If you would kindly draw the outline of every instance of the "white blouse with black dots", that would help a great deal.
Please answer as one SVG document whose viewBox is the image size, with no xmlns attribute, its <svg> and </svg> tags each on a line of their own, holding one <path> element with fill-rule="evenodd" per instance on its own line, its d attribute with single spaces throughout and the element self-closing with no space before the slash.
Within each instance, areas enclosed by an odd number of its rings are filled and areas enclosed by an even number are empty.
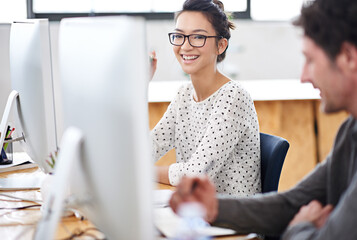
<svg viewBox="0 0 357 240">
<path fill-rule="evenodd" d="M 201 102 L 195 102 L 193 98 L 194 89 L 191 83 L 180 88 L 176 97 L 169 106 L 163 117 L 151 132 L 153 147 L 153 159 L 156 161 L 174 147 L 176 151 L 176 163 L 169 166 L 169 181 L 174 186 L 178 184 L 182 176 L 195 176 L 203 174 L 207 174 L 215 184 L 218 192 L 236 196 L 249 196 L 261 191 L 260 168 L 260 148 L 259 127 L 254 104 L 248 92 L 242 88 L 240 84 L 234 81 L 229 81 L 209 97 Z"/>
</svg>

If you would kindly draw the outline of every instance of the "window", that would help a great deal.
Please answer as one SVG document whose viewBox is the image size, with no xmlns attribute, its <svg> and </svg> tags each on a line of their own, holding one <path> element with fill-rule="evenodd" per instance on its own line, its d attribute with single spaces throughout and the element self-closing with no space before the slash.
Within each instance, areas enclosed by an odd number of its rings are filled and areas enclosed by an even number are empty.
<svg viewBox="0 0 357 240">
<path fill-rule="evenodd" d="M 179 10 L 182 6 L 184 0 L 132 0 L 128 1 L 106 0 L 78 0 L 74 1 L 70 0 L 32 0 L 33 4 L 33 12 L 38 13 L 60 13 L 58 12 L 67 13 L 79 13 L 94 12 L 99 13 L 112 12 L 174 12 Z M 226 10 L 232 12 L 238 12 L 245 11 L 247 7 L 247 0 L 225 0 L 224 2 Z"/>
<path fill-rule="evenodd" d="M 110 0 L 27 0 L 28 6 L 29 17 L 34 18 L 48 18 L 51 20 L 59 20 L 64 17 L 80 16 L 109 15 L 117 14 L 138 15 L 144 16 L 148 19 L 172 19 L 175 12 L 181 9 L 184 0 L 130 0 L 124 1 Z M 246 18 L 261 21 L 289 21 L 293 18 L 299 15 L 302 3 L 310 0 L 223 0 L 226 12 L 232 12 L 234 18 Z"/>
<path fill-rule="evenodd" d="M 6 0 L 0 0 L 0 21 L 3 22 L 9 22 L 15 20 L 17 20 L 26 19 L 26 1 L 24 0 L 10 0 L 12 1 Z"/>
<path fill-rule="evenodd" d="M 251 0 L 251 17 L 253 20 L 274 21 L 289 21 L 299 15 L 304 0 Z"/>
<path fill-rule="evenodd" d="M 148 18 L 155 18 L 159 19 L 166 18 L 173 18 L 175 12 L 181 9 L 184 0 L 130 0 L 126 1 L 108 0 L 74 0 L 76 1 L 68 0 L 27 0 L 29 13 L 31 18 L 39 18 L 43 17 L 48 18 L 51 20 L 57 20 L 67 16 L 82 16 L 105 15 L 121 14 L 138 15 L 142 15 Z M 249 0 L 223 0 L 226 12 L 233 12 L 235 16 L 239 15 L 242 16 L 246 16 L 249 8 Z"/>
</svg>

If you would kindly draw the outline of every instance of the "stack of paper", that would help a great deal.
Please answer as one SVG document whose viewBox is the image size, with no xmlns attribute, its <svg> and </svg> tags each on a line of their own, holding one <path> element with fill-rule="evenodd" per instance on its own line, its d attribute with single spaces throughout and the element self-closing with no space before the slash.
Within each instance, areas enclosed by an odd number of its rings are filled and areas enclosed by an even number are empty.
<svg viewBox="0 0 357 240">
<path fill-rule="evenodd" d="M 169 206 L 169 201 L 173 192 L 172 190 L 154 190 L 154 223 L 157 228 L 165 237 L 169 238 L 173 238 L 177 236 L 177 230 L 183 220 L 180 216 L 176 215 Z M 208 226 L 199 229 L 201 235 L 208 236 L 222 236 L 233 235 L 237 233 L 233 230 L 229 229 L 210 226 Z"/>
</svg>

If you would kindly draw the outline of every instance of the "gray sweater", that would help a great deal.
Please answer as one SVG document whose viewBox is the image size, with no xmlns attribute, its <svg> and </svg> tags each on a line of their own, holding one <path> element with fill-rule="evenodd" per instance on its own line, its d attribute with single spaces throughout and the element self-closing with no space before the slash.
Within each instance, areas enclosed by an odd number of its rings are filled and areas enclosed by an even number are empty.
<svg viewBox="0 0 357 240">
<path fill-rule="evenodd" d="M 333 239 L 357 239 L 357 175 L 355 174 L 357 169 L 357 120 L 350 116 L 342 125 L 338 133 L 332 150 L 327 158 L 323 163 L 319 164 L 316 168 L 291 190 L 281 193 L 271 193 L 248 198 L 232 199 L 219 199 L 219 214 L 214 224 L 217 225 L 230 227 L 236 230 L 240 233 L 246 233 L 255 232 L 269 235 L 280 234 L 284 232 L 283 239 L 322 239 L 326 240 Z M 313 224 L 307 222 L 298 224 L 292 227 L 287 228 L 290 221 L 299 210 L 301 206 L 305 205 L 314 199 L 320 201 L 323 205 L 328 204 L 332 204 L 334 209 L 325 225 L 320 229 L 315 228 Z"/>
</svg>

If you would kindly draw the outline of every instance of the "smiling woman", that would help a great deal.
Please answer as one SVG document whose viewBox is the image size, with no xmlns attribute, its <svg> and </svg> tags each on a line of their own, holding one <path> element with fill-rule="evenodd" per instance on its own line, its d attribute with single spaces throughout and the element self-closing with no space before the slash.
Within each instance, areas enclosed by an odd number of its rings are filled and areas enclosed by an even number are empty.
<svg viewBox="0 0 357 240">
<path fill-rule="evenodd" d="M 229 30 L 234 29 L 233 23 L 229 21 L 224 11 L 223 3 L 216 0 L 186 0 L 181 11 L 175 17 L 176 25 L 173 32 L 169 33 L 169 40 L 173 47 L 173 51 L 184 72 L 190 76 L 191 82 L 181 87 L 162 118 L 152 131 L 151 135 L 153 147 L 153 160 L 158 160 L 168 151 L 175 148 L 176 152 L 176 162 L 168 166 L 157 166 L 158 182 L 177 185 L 183 176 L 208 175 L 216 185 L 217 192 L 237 196 L 247 196 L 260 192 L 260 157 L 259 128 L 256 113 L 253 102 L 248 92 L 238 83 L 228 78 L 217 69 L 217 63 L 223 61 L 231 34 Z"/>
</svg>

